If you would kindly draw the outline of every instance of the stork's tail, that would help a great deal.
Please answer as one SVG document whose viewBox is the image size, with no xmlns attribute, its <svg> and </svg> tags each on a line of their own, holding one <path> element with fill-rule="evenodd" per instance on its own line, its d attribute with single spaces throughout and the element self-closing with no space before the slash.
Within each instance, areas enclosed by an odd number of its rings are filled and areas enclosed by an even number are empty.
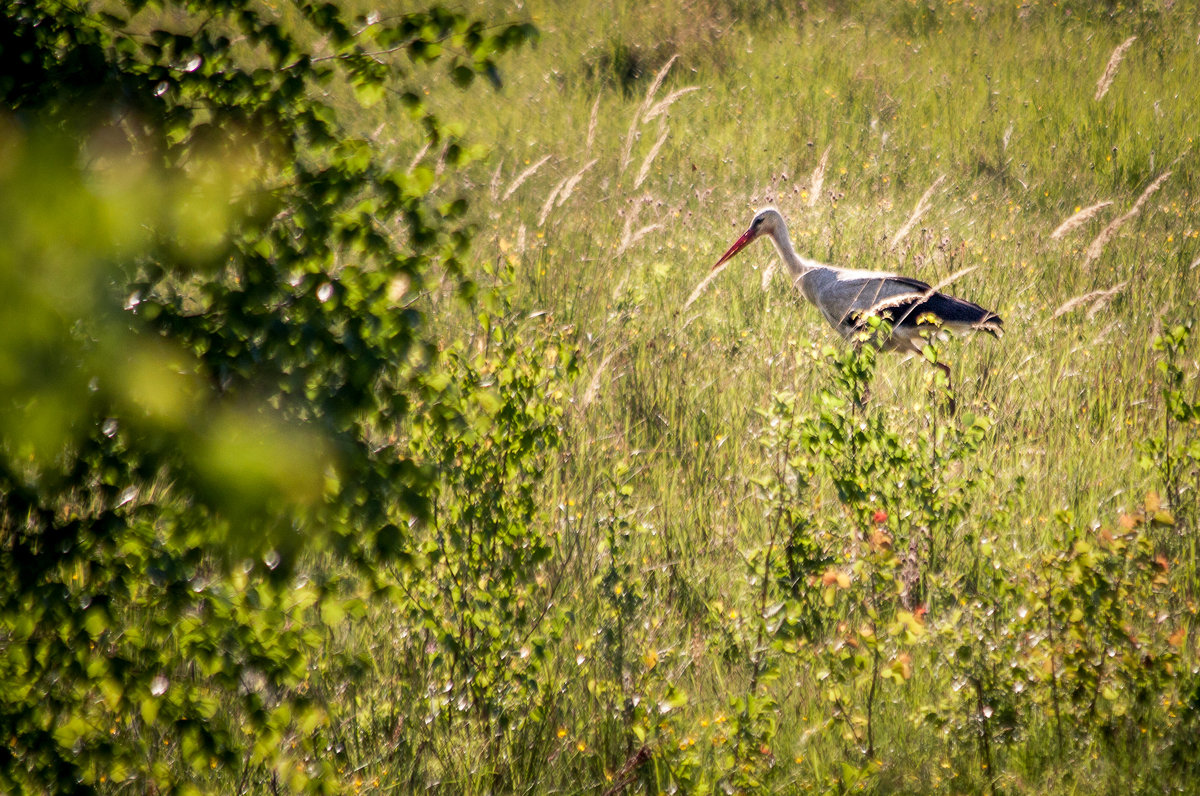
<svg viewBox="0 0 1200 796">
<path fill-rule="evenodd" d="M 984 317 L 973 325 L 976 330 L 987 332 L 999 340 L 1004 332 L 1003 319 L 994 313 L 986 311 Z"/>
</svg>

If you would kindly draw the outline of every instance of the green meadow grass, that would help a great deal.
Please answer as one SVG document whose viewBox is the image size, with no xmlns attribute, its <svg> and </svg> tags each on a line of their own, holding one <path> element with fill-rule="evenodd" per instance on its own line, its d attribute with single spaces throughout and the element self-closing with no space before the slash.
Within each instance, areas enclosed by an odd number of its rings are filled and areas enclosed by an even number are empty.
<svg viewBox="0 0 1200 796">
<path fill-rule="evenodd" d="M 572 617 L 546 678 L 557 690 L 516 791 L 601 794 L 620 782 L 622 698 L 592 686 L 604 678 L 606 523 L 623 516 L 633 529 L 623 550 L 641 590 L 624 653 L 647 682 L 669 683 L 688 695 L 657 744 L 720 746 L 731 697 L 746 691 L 751 665 L 725 639 L 752 637 L 756 592 L 745 561 L 767 544 L 768 515 L 752 481 L 769 470 L 761 413 L 775 393 L 795 392 L 799 406 L 817 406 L 830 374 L 812 353 L 837 337 L 777 270 L 763 282 L 777 255 L 765 242 L 746 250 L 685 308 L 685 301 L 761 205 L 782 210 L 799 253 L 846 267 L 897 271 L 936 284 L 958 274 L 946 290 L 995 310 L 1005 321 L 1005 336 L 953 340 L 940 349 L 953 368 L 960 413 L 990 416 L 995 426 L 975 458 L 988 472 L 978 511 L 1014 507 L 994 541 L 1015 571 L 1062 545 L 1054 513 L 1068 509 L 1084 524 L 1110 524 L 1160 486 L 1142 464 L 1143 442 L 1163 429 L 1164 409 L 1152 341 L 1163 328 L 1194 316 L 1200 277 L 1200 217 L 1196 165 L 1200 120 L 1200 10 L 1194 2 L 1114 4 L 1027 2 L 770 3 L 669 0 L 611 5 L 534 1 L 517 6 L 482 2 L 467 9 L 492 20 L 529 16 L 542 31 L 539 44 L 503 62 L 503 90 L 447 91 L 432 72 L 422 79 L 443 116 L 464 121 L 466 140 L 491 149 L 441 190 L 470 198 L 477 260 L 512 265 L 514 299 L 529 331 L 564 329 L 583 354 L 561 455 L 547 481 L 545 519 L 558 535 L 564 585 L 556 603 Z M 994 780 L 950 754 L 946 735 L 910 719 L 946 685 L 919 670 L 881 702 L 871 789 L 878 792 L 1094 793 L 1156 788 L 1153 772 L 1130 786 L 1135 763 L 1155 770 L 1166 761 L 1129 761 L 1087 747 L 1065 772 L 1044 761 L 1045 726 L 998 757 Z M 354 636 L 377 662 L 354 698 L 356 779 L 364 792 L 430 787 L 461 793 L 483 789 L 491 751 L 474 744 L 419 749 L 403 771 L 393 767 L 385 711 L 406 711 L 397 689 L 421 663 L 391 656 L 397 628 L 376 624 Z M 814 670 L 785 661 L 765 690 L 776 702 L 772 790 L 853 787 L 841 764 L 872 765 L 830 726 Z M 869 401 L 903 432 L 916 434 L 943 421 L 926 362 L 882 356 Z M 1088 263 L 1088 246 L 1165 172 L 1168 176 Z M 1100 202 L 1112 203 L 1057 240 L 1050 235 L 1072 213 Z M 1103 98 L 1094 98 L 1111 53 L 1135 35 Z M 629 785 L 636 792 L 663 780 L 644 773 Z M 1175 576 L 1186 592 L 1195 589 L 1194 570 Z M 930 188 L 925 210 L 895 242 Z M 1191 350 L 1183 369 L 1197 372 Z"/>
<path fill-rule="evenodd" d="M 1136 15 L 1081 21 L 1047 6 L 1019 20 L 1015 8 L 974 10 L 952 3 L 922 15 L 862 7 L 854 13 L 811 12 L 798 18 L 765 14 L 754 24 L 732 22 L 706 42 L 679 41 L 692 58 L 676 62 L 655 99 L 695 85 L 660 118 L 636 127 L 628 167 L 620 169 L 631 121 L 657 63 L 629 94 L 586 76 L 624 19 L 573 18 L 532 10 L 543 31 L 541 46 L 511 63 L 499 101 L 473 95 L 454 113 L 469 120 L 470 139 L 497 142 L 486 168 L 499 170 L 501 195 L 527 163 L 552 158 L 505 201 L 491 199 L 482 168 L 469 191 L 479 218 L 478 257 L 511 257 L 527 304 L 576 329 L 585 344 L 598 399 L 590 414 L 597 430 L 636 422 L 683 447 L 711 446 L 718 430 L 746 445 L 748 412 L 776 389 L 816 387 L 803 373 L 772 362 L 792 345 L 827 341 L 832 334 L 778 275 L 765 292 L 758 277 L 776 255 L 763 243 L 742 256 L 680 317 L 683 301 L 760 205 L 776 204 L 786 215 L 799 251 L 843 266 L 898 271 L 936 283 L 964 267 L 974 269 L 946 289 L 993 308 L 1005 318 L 1008 334 L 999 346 L 981 339 L 951 348 L 964 404 L 986 406 L 1008 433 L 1009 447 L 994 453 L 998 473 L 1023 470 L 1036 504 L 1090 507 L 1126 484 L 1138 431 L 1155 416 L 1149 343 L 1157 323 L 1189 315 L 1200 245 L 1193 200 L 1195 43 L 1176 32 L 1186 13 L 1176 8 L 1136 42 L 1104 100 L 1091 99 L 1111 50 L 1138 27 Z M 1104 225 L 1131 206 L 1146 185 L 1167 169 L 1174 175 L 1089 268 L 1080 267 L 1083 251 Z M 924 371 L 913 363 L 887 362 L 879 399 L 906 406 L 921 402 Z M 1112 200 L 1108 212 L 1057 242 L 1048 234 L 1077 208 Z M 887 245 L 926 189 L 943 176 L 927 212 L 899 248 Z M 1089 318 L 1090 303 L 1054 319 L 1055 310 L 1074 296 L 1129 283 Z M 652 15 L 680 37 L 704 35 L 686 27 L 694 8 L 655 5 Z M 538 223 L 549 192 L 595 158 L 569 196 Z M 663 418 L 630 417 L 630 392 L 664 406 Z M 827 147 L 830 154 L 822 192 L 813 202 L 810 179 Z M 661 119 L 668 135 L 639 186 L 636 180 L 659 135 Z M 600 99 L 591 149 L 587 148 L 590 107 Z M 1081 444 L 1106 456 L 1069 456 Z M 631 246 L 624 239 L 650 226 Z"/>
</svg>

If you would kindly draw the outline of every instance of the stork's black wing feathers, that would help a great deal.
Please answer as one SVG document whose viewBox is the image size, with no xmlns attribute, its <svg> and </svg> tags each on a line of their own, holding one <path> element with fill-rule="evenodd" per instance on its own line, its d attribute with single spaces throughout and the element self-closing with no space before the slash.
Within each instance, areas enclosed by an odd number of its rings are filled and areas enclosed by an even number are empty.
<svg viewBox="0 0 1200 796">
<path fill-rule="evenodd" d="M 930 285 L 920 280 L 900 276 L 892 277 L 893 281 L 911 289 L 915 293 L 924 294 L 928 297 L 917 296 L 897 301 L 892 307 L 897 326 L 916 326 L 923 315 L 932 314 L 945 324 L 967 324 L 981 327 L 994 334 L 997 328 L 1003 327 L 1003 320 L 997 315 L 975 303 L 935 291 Z"/>
</svg>

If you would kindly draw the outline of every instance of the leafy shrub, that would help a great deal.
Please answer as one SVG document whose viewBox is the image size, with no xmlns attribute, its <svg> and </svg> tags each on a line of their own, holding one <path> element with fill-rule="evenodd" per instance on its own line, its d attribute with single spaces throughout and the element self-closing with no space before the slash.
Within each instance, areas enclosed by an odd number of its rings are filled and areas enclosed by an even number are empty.
<svg viewBox="0 0 1200 796">
<path fill-rule="evenodd" d="M 370 574 L 402 555 L 406 522 L 428 520 L 437 507 L 433 479 L 404 440 L 384 436 L 411 416 L 414 397 L 431 390 L 438 351 L 413 300 L 433 269 L 461 280 L 469 230 L 462 224 L 463 202 L 434 202 L 432 169 L 391 169 L 348 133 L 334 105 L 346 98 L 378 103 L 411 69 L 452 50 L 447 67 L 460 85 L 479 74 L 495 77 L 494 56 L 530 38 L 533 29 L 519 25 L 493 29 L 443 10 L 353 20 L 334 5 L 303 3 L 280 19 L 248 1 L 218 4 L 193 17 L 190 6 L 150 7 L 140 1 L 94 8 L 33 1 L 8 4 L 3 12 L 0 141 L 8 166 L 1 170 L 0 326 L 0 437 L 0 715 L 12 736 L 0 758 L 0 788 L 7 792 L 73 792 L 113 785 L 138 790 L 244 789 L 250 781 L 276 789 L 336 791 L 338 757 L 315 746 L 328 714 L 313 698 L 307 670 L 321 618 L 342 610 L 335 582 L 292 581 L 302 556 L 325 554 L 344 567 Z M 444 144 L 451 166 L 467 155 L 414 91 L 399 92 L 416 135 Z M 395 48 L 407 57 L 383 61 L 376 53 Z M 446 426 L 451 442 L 467 430 Z"/>
<path fill-rule="evenodd" d="M 1184 556 L 1193 571 L 1197 562 L 1195 532 L 1200 515 L 1200 435 L 1196 432 L 1200 421 L 1200 401 L 1189 400 L 1188 380 L 1183 361 L 1190 338 L 1192 325 L 1189 321 L 1172 327 L 1154 340 L 1152 347 L 1162 355 L 1156 366 L 1162 381 L 1161 394 L 1165 410 L 1161 432 L 1147 437 L 1143 442 L 1143 463 L 1156 477 L 1167 504 L 1155 507 L 1159 527 L 1164 529 L 1164 545 L 1172 554 Z"/>
<path fill-rule="evenodd" d="M 527 339 L 501 289 L 481 295 L 478 339 L 459 342 L 441 354 L 442 367 L 423 381 L 428 392 L 404 428 L 415 459 L 434 474 L 435 494 L 429 519 L 405 532 L 393 528 L 388 537 L 402 566 L 382 581 L 399 609 L 398 624 L 405 634 L 397 652 L 407 660 L 422 660 L 401 673 L 425 719 L 404 724 L 409 747 L 457 748 L 453 755 L 478 754 L 483 761 L 480 786 L 507 791 L 521 781 L 536 781 L 549 737 L 544 735 L 555 694 L 543 672 L 563 632 L 566 617 L 556 597 L 564 586 L 562 572 L 546 566 L 559 540 L 548 534 L 541 481 L 560 444 L 566 388 L 577 366 L 573 349 L 550 333 Z M 430 776 L 428 761 L 413 757 L 414 777 Z"/>
</svg>

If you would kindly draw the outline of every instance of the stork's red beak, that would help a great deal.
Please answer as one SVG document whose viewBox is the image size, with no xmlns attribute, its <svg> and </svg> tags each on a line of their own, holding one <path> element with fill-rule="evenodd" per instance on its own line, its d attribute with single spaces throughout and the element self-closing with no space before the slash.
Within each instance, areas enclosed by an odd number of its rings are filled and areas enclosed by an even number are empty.
<svg viewBox="0 0 1200 796">
<path fill-rule="evenodd" d="M 752 228 L 746 231 L 742 236 L 738 238 L 730 248 L 711 269 L 714 271 L 725 263 L 756 238 L 755 230 Z"/>
</svg>

